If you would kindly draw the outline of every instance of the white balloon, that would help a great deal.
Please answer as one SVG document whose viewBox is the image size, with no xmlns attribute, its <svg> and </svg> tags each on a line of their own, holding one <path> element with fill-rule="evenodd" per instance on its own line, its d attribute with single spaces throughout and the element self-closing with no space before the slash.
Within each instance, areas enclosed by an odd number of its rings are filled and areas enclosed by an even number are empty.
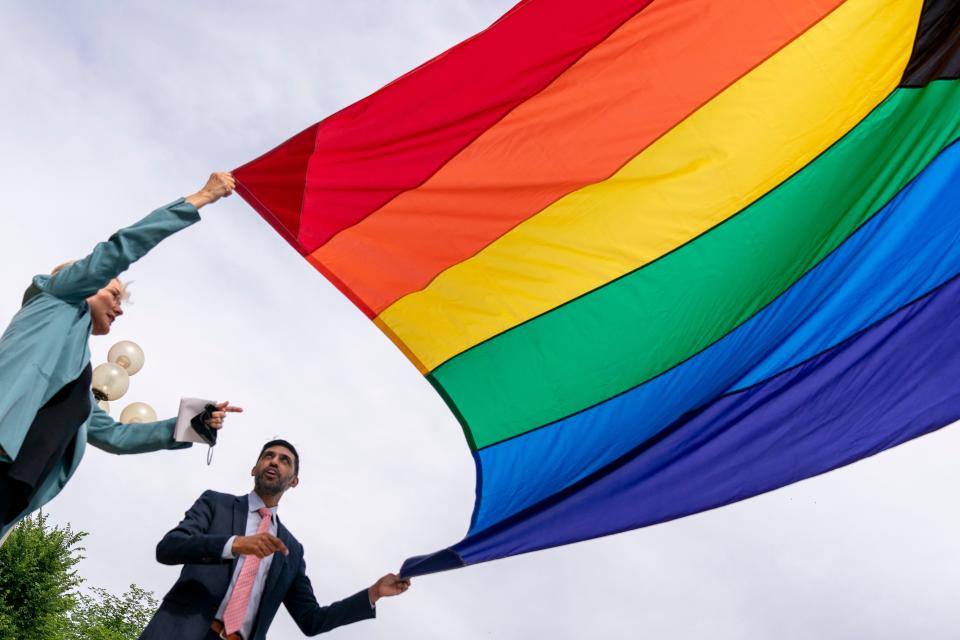
<svg viewBox="0 0 960 640">
<path fill-rule="evenodd" d="M 107 362 L 100 365 L 94 369 L 92 376 L 92 385 L 93 389 L 103 394 L 107 400 L 117 400 L 125 394 L 129 386 L 129 376 L 126 370 L 117 364 Z"/>
<path fill-rule="evenodd" d="M 120 341 L 112 346 L 108 353 L 108 362 L 117 364 L 125 369 L 129 375 L 133 375 L 140 371 L 144 364 L 145 360 L 145 356 L 141 348 L 135 343 L 131 341 Z"/>
<path fill-rule="evenodd" d="M 126 424 L 155 422 L 157 419 L 157 415 L 154 409 L 148 404 L 141 402 L 134 402 L 125 407 L 121 413 L 119 418 L 119 422 Z"/>
</svg>

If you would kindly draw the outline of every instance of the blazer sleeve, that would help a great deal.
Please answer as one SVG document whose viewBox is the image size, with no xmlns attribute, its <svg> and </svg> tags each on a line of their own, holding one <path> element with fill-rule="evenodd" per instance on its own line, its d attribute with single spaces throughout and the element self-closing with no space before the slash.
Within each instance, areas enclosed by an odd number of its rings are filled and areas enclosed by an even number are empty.
<svg viewBox="0 0 960 640">
<path fill-rule="evenodd" d="M 367 591 L 363 590 L 349 597 L 326 606 L 322 606 L 318 603 L 313 591 L 311 583 L 305 572 L 305 561 L 301 558 L 297 573 L 283 600 L 284 605 L 298 626 L 305 635 L 312 636 L 329 631 L 337 627 L 362 620 L 376 618 L 376 609 L 371 605 Z"/>
<path fill-rule="evenodd" d="M 87 435 L 88 441 L 94 446 L 113 454 L 134 454 L 169 449 L 178 449 L 189 448 L 193 444 L 174 441 L 173 435 L 176 419 L 172 418 L 151 423 L 124 424 L 114 420 L 94 403 L 88 426 Z"/>
<path fill-rule="evenodd" d="M 219 564 L 232 562 L 221 557 L 222 549 L 231 535 L 213 535 L 207 533 L 211 527 L 214 517 L 216 496 L 212 491 L 205 491 L 186 513 L 184 519 L 161 539 L 156 548 L 156 557 L 159 563 L 170 565 L 185 564 Z"/>
<path fill-rule="evenodd" d="M 68 265 L 53 275 L 37 275 L 24 300 L 37 293 L 44 292 L 71 303 L 77 304 L 100 290 L 168 236 L 198 221 L 200 217 L 196 207 L 180 199 L 154 211 L 138 222 L 114 233 L 107 241 L 99 243 L 89 255 Z"/>
</svg>

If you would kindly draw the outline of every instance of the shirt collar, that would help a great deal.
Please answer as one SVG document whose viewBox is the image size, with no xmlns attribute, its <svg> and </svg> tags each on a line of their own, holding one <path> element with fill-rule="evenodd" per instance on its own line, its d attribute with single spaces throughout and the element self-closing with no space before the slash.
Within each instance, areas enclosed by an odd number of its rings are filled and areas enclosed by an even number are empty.
<svg viewBox="0 0 960 640">
<path fill-rule="evenodd" d="M 251 491 L 248 495 L 248 512 L 255 512 L 262 508 L 266 507 L 266 506 L 262 499 L 255 491 Z M 272 520 L 275 525 L 277 518 L 277 513 L 278 507 L 275 506 L 270 508 L 272 515 Z"/>
</svg>

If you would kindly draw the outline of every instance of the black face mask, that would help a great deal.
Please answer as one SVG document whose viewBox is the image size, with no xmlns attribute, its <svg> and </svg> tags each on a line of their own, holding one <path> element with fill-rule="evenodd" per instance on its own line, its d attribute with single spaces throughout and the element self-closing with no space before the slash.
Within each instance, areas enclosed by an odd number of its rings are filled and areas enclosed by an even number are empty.
<svg viewBox="0 0 960 640">
<path fill-rule="evenodd" d="M 200 437 L 211 447 L 216 444 L 217 436 L 217 430 L 213 429 L 205 423 L 212 418 L 213 413 L 217 408 L 211 404 L 207 404 L 203 412 L 193 417 L 190 422 L 191 426 Z"/>
</svg>

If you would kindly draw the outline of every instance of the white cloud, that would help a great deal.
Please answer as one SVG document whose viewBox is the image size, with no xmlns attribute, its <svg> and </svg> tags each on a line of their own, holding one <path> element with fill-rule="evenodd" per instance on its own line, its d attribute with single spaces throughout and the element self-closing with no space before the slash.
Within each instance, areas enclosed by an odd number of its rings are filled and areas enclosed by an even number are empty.
<svg viewBox="0 0 960 640">
<path fill-rule="evenodd" d="M 310 574 L 320 598 L 331 600 L 361 588 L 411 555 L 435 550 L 459 539 L 467 527 L 473 496 L 473 466 L 458 425 L 429 386 L 377 330 L 238 199 L 233 198 L 204 212 L 204 222 L 172 238 L 131 269 L 135 301 L 110 338 L 93 340 L 96 364 L 116 339 L 131 338 L 144 345 L 148 361 L 124 401 L 144 400 L 170 415 L 181 395 L 210 395 L 244 404 L 248 413 L 231 419 L 210 468 L 201 450 L 119 458 L 92 450 L 64 494 L 49 506 L 52 518 L 91 532 L 82 571 L 92 582 L 118 591 L 133 581 L 162 595 L 178 573 L 153 561 L 153 546 L 204 488 L 245 493 L 258 444 L 278 433 L 297 443 L 304 457 L 303 485 L 284 498 L 281 516 L 306 546 Z M 0 209 L 1 317 L 11 316 L 31 275 L 84 252 L 115 229 L 198 186 L 210 170 L 235 167 L 490 23 L 510 6 L 507 0 L 383 0 L 345 3 L 5 3 L 0 28 L 0 162 L 6 193 Z M 718 511 L 627 534 L 419 579 L 409 594 L 381 604 L 380 620 L 337 631 L 342 638 L 633 638 L 853 638 L 952 637 L 960 620 L 954 601 L 960 581 L 960 517 L 952 491 L 960 484 L 956 461 L 960 432 L 954 427 L 845 470 Z M 271 637 L 300 637 L 291 620 L 282 612 Z"/>
</svg>

